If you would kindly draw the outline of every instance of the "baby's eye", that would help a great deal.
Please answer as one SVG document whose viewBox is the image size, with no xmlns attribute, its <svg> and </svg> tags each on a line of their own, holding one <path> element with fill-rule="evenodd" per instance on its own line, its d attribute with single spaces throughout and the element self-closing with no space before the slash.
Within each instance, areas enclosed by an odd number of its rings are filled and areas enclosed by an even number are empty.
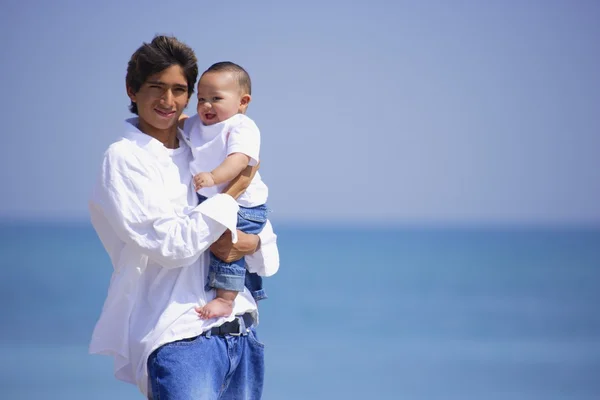
<svg viewBox="0 0 600 400">
<path fill-rule="evenodd" d="M 200 102 L 205 102 L 205 98 L 201 97 L 199 97 L 198 100 Z"/>
<path fill-rule="evenodd" d="M 222 100 L 222 98 L 220 97 L 214 97 L 213 100 L 214 102 Z"/>
</svg>

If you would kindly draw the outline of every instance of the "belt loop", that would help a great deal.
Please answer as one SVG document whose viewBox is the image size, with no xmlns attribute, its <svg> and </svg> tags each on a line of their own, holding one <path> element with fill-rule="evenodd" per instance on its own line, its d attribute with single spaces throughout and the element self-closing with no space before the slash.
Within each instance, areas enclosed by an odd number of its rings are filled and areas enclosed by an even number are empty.
<svg viewBox="0 0 600 400">
<path fill-rule="evenodd" d="M 241 317 L 243 318 L 246 329 L 246 331 L 248 331 L 255 325 L 255 321 L 251 314 L 250 313 L 246 313 Z"/>
<path fill-rule="evenodd" d="M 243 319 L 242 320 L 241 316 L 236 316 L 234 320 L 231 322 L 237 322 L 237 328 L 238 328 L 237 332 L 230 332 L 229 335 L 232 336 L 240 336 L 245 335 L 245 327 Z"/>
<path fill-rule="evenodd" d="M 237 317 L 239 321 L 240 333 L 243 336 L 247 335 L 247 330 L 245 322 L 243 315 Z"/>
<path fill-rule="evenodd" d="M 204 337 L 205 336 L 208 340 L 210 338 L 212 333 L 212 329 L 208 329 L 205 333 Z"/>
</svg>

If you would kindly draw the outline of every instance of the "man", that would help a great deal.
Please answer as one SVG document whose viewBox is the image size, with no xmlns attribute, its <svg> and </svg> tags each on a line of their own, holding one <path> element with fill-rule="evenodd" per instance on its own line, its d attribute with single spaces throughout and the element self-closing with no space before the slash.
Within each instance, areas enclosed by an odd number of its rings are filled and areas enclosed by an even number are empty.
<svg viewBox="0 0 600 400">
<path fill-rule="evenodd" d="M 101 172 L 90 201 L 91 221 L 111 259 L 114 269 L 106 301 L 92 337 L 90 352 L 114 356 L 116 378 L 136 384 L 142 392 L 150 398 L 186 400 L 191 399 L 259 399 L 262 393 L 264 350 L 254 331 L 258 316 L 256 304 L 247 290 L 240 292 L 230 316 L 207 320 L 200 319 L 196 311 L 214 297 L 214 291 L 205 291 L 210 245 L 214 253 L 226 261 L 247 255 L 248 270 L 267 276 L 276 273 L 279 263 L 275 236 L 269 223 L 258 236 L 235 231 L 238 207 L 233 197 L 241 194 L 243 182 L 232 182 L 225 192 L 209 199 L 200 205 L 192 189 L 189 165 L 191 154 L 185 138 L 177 128 L 177 122 L 193 91 L 198 72 L 196 58 L 190 48 L 173 37 L 157 36 L 151 43 L 142 45 L 132 56 L 127 69 L 126 86 L 131 102 L 130 110 L 139 116 L 127 121 L 124 137 L 110 146 L 104 156 Z M 234 235 L 223 235 L 228 228 Z"/>
</svg>

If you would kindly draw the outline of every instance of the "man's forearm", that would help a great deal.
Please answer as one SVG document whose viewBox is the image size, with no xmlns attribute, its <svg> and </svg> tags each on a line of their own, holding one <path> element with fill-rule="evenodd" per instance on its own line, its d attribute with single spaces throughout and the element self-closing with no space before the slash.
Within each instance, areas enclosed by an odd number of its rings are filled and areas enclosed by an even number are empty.
<svg viewBox="0 0 600 400">
<path fill-rule="evenodd" d="M 235 153 L 230 155 L 217 167 L 211 172 L 214 182 L 216 185 L 232 180 L 237 176 L 247 167 L 250 160 L 248 156 L 244 154 L 240 153 Z"/>
<path fill-rule="evenodd" d="M 122 241 L 140 248 L 152 260 L 166 268 L 176 268 L 190 264 L 196 259 L 210 246 L 216 236 L 220 235 L 226 228 L 235 229 L 237 210 L 237 204 L 229 196 L 224 196 L 220 199 L 212 198 L 198 206 L 187 215 L 178 215 L 155 203 L 155 209 L 148 208 L 141 212 L 135 213 L 139 206 L 130 205 L 138 199 L 134 196 L 125 196 L 106 191 L 96 190 L 96 197 L 90 201 L 90 210 L 93 223 L 107 221 Z M 206 214 L 211 218 L 203 218 Z M 159 198 L 159 194 L 153 198 Z"/>
<path fill-rule="evenodd" d="M 244 256 L 249 255 L 255 253 L 259 249 L 260 245 L 260 239 L 258 235 L 254 234 L 248 234 L 238 230 L 237 235 L 238 233 L 238 242 L 233 246 L 237 251 Z"/>
<path fill-rule="evenodd" d="M 230 183 L 222 193 L 227 194 L 237 199 L 249 186 L 254 176 L 259 168 L 259 163 L 255 166 L 249 166 L 245 168 L 242 172 L 232 179 Z"/>
<path fill-rule="evenodd" d="M 258 236 L 259 235 L 247 234 L 239 230 L 237 231 L 238 239 L 237 243 L 233 244 L 231 238 L 231 233 L 228 231 L 224 234 L 211 246 L 211 250 L 215 256 L 225 262 L 231 262 L 256 252 L 260 245 L 260 240 Z"/>
</svg>

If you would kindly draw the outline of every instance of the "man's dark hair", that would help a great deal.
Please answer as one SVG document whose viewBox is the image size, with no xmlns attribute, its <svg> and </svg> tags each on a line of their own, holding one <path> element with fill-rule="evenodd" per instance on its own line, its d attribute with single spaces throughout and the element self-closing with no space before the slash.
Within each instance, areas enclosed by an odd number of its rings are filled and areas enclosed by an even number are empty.
<svg viewBox="0 0 600 400">
<path fill-rule="evenodd" d="M 180 65 L 187 80 L 188 100 L 193 93 L 195 84 L 198 74 L 198 69 L 196 56 L 191 48 L 174 37 L 166 36 L 156 36 L 151 43 L 145 43 L 136 50 L 128 63 L 126 78 L 126 84 L 134 93 L 138 92 L 149 76 L 159 73 L 173 65 Z M 132 113 L 138 114 L 137 105 L 132 101 L 129 108 Z"/>
<path fill-rule="evenodd" d="M 238 84 L 242 89 L 244 93 L 251 95 L 251 80 L 249 75 L 245 69 L 238 65 L 232 62 L 226 61 L 222 61 L 214 64 L 207 69 L 203 74 L 203 75 L 209 72 L 223 72 L 221 71 L 232 72 L 236 76 L 238 80 Z"/>
</svg>

